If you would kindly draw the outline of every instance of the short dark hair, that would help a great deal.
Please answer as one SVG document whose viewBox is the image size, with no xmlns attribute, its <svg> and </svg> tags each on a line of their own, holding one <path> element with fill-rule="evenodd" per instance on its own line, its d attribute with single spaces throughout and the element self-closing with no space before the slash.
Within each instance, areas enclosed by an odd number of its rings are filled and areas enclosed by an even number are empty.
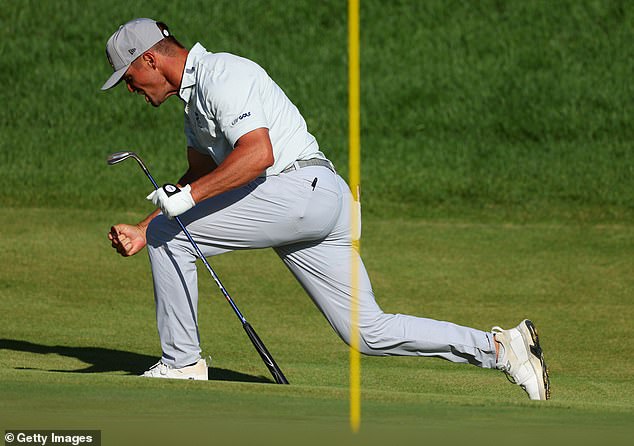
<svg viewBox="0 0 634 446">
<path fill-rule="evenodd" d="M 177 53 L 176 49 L 184 49 L 185 47 L 173 36 L 171 34 L 166 24 L 162 22 L 157 22 L 157 27 L 165 34 L 166 30 L 169 35 L 154 45 L 152 49 L 156 51 L 160 54 L 168 56 L 175 56 Z"/>
</svg>

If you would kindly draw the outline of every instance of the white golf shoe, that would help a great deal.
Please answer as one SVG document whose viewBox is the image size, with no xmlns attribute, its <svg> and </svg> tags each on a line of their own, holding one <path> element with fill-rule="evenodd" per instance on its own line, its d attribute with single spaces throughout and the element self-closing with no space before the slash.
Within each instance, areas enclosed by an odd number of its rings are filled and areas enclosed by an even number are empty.
<svg viewBox="0 0 634 446">
<path fill-rule="evenodd" d="M 506 374 L 510 381 L 520 386 L 528 395 L 531 400 L 548 400 L 550 396 L 550 385 L 547 366 L 544 361 L 543 353 L 539 343 L 537 332 L 533 323 L 529 320 L 524 320 L 517 327 L 505 330 L 495 326 L 492 330 L 495 341 L 501 344 L 496 365 L 497 369 L 501 370 Z"/>
<path fill-rule="evenodd" d="M 205 359 L 200 359 L 195 364 L 180 368 L 175 368 L 160 361 L 154 365 L 147 371 L 140 376 L 144 377 L 158 378 L 179 379 L 202 380 L 208 380 L 208 368 Z"/>
</svg>

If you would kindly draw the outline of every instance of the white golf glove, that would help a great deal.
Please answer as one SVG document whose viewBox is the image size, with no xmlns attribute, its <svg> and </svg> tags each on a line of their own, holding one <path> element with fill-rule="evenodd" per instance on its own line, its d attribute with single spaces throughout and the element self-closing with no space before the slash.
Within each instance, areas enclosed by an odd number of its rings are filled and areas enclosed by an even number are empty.
<svg viewBox="0 0 634 446">
<path fill-rule="evenodd" d="M 178 187 L 172 184 L 166 184 L 149 194 L 146 198 L 162 210 L 163 214 L 170 219 L 180 215 L 195 206 L 195 202 L 191 195 L 191 188 L 189 184 L 179 189 Z"/>
</svg>

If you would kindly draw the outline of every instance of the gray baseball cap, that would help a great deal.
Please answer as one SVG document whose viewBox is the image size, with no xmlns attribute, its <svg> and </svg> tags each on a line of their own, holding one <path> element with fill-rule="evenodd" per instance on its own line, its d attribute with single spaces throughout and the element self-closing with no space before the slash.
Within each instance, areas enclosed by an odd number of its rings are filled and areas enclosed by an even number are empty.
<svg viewBox="0 0 634 446">
<path fill-rule="evenodd" d="M 106 45 L 106 54 L 114 72 L 101 88 L 101 90 L 106 90 L 115 86 L 121 79 L 132 62 L 146 51 L 164 38 L 170 35 L 167 29 L 161 30 L 156 21 L 146 18 L 139 18 L 130 21 L 121 26 L 109 39 Z"/>
</svg>

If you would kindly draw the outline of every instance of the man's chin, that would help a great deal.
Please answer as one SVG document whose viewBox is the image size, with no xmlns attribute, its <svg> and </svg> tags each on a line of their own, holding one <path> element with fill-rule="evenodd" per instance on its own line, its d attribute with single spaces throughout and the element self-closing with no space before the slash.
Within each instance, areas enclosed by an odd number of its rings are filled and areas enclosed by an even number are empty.
<svg viewBox="0 0 634 446">
<path fill-rule="evenodd" d="M 160 106 L 167 98 L 160 99 L 155 99 L 147 97 L 146 98 L 146 102 L 150 104 L 155 108 Z"/>
<path fill-rule="evenodd" d="M 153 99 L 147 98 L 146 96 L 146 103 L 147 103 L 151 105 L 156 108 L 157 107 L 159 107 L 162 103 L 162 101 L 157 101 Z"/>
</svg>

